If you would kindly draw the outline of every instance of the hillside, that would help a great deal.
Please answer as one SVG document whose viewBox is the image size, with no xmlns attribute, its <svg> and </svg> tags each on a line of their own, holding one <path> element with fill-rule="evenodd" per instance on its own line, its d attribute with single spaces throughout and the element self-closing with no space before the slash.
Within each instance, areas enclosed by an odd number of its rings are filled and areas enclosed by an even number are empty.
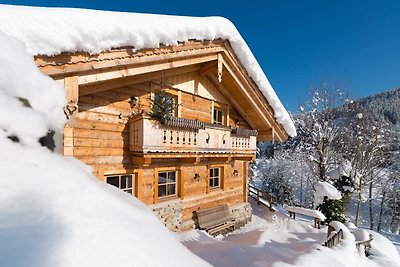
<svg viewBox="0 0 400 267">
<path fill-rule="evenodd" d="M 353 104 L 361 107 L 371 112 L 375 119 L 384 121 L 388 123 L 396 129 L 400 129 L 400 88 L 399 88 L 373 95 L 354 101 Z"/>
</svg>

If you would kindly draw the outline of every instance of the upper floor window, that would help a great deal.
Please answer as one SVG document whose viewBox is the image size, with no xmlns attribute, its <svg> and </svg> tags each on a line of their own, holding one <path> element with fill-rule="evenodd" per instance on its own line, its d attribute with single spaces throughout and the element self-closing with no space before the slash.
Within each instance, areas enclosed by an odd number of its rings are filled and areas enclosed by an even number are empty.
<svg viewBox="0 0 400 267">
<path fill-rule="evenodd" d="M 134 193 L 134 189 L 133 176 L 135 175 L 129 174 L 125 174 L 123 175 L 118 175 L 106 176 L 106 182 L 118 188 L 119 188 L 125 192 L 132 194 Z"/>
<path fill-rule="evenodd" d="M 223 110 L 218 109 L 214 109 L 213 114 L 213 123 L 216 124 L 223 125 L 224 123 L 224 114 Z"/>
<path fill-rule="evenodd" d="M 177 172 L 175 171 L 167 171 L 163 172 L 159 172 L 158 175 L 158 197 L 176 196 L 177 194 Z"/>
</svg>

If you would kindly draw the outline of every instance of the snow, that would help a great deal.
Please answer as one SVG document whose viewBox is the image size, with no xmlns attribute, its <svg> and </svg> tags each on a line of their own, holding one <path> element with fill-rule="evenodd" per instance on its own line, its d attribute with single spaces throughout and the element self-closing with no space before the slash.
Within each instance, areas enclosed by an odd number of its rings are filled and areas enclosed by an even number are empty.
<svg viewBox="0 0 400 267">
<path fill-rule="evenodd" d="M 151 48 L 158 48 L 160 44 L 172 45 L 192 39 L 203 40 L 225 39 L 229 41 L 236 55 L 267 100 L 274 111 L 277 122 L 283 126 L 289 136 L 296 136 L 296 131 L 292 120 L 283 106 L 250 49 L 233 24 L 227 19 L 220 17 L 193 17 L 130 13 L 64 8 L 44 8 L 0 5 L 0 31 L 21 41 L 25 44 L 27 52 L 33 55 L 55 55 L 65 52 L 72 52 L 85 51 L 93 54 L 124 46 L 132 46 L 136 49 Z"/>
<path fill-rule="evenodd" d="M 271 212 L 264 205 L 257 205 L 256 201 L 252 201 L 253 217 L 252 221 L 243 227 L 225 236 L 214 238 L 203 231 L 195 230 L 176 234 L 176 238 L 179 240 L 193 252 L 214 266 L 222 267 L 241 266 L 267 267 L 296 266 L 307 266 L 312 267 L 316 266 L 349 267 L 399 267 L 400 261 L 396 261 L 395 254 L 392 259 L 387 256 L 368 258 L 356 250 L 354 237 L 346 227 L 340 223 L 334 225 L 339 229 L 344 228 L 345 240 L 332 249 L 322 246 L 327 234 L 327 227 L 323 226 L 320 230 L 312 227 L 310 222 L 299 221 L 290 219 L 279 211 Z M 377 243 L 377 247 L 382 246 Z"/>
<path fill-rule="evenodd" d="M 351 162 L 349 160 L 345 160 L 341 162 L 340 165 L 335 168 L 326 174 L 331 178 L 331 179 L 336 180 L 343 176 L 350 177 L 350 173 L 352 168 Z"/>
<path fill-rule="evenodd" d="M 380 234 L 374 231 L 369 230 L 365 230 L 367 231 L 373 235 L 373 240 L 371 243 L 371 259 L 376 260 L 374 261 L 378 262 L 383 266 L 389 266 L 393 263 L 397 263 L 398 265 L 396 266 L 400 266 L 400 257 L 398 252 L 395 246 L 387 238 Z"/>
<path fill-rule="evenodd" d="M 35 267 L 62 266 L 175 266 L 177 257 L 182 266 L 210 266 L 205 262 L 191 253 L 175 239 L 157 219 L 148 208 L 136 199 L 114 187 L 98 181 L 87 166 L 75 159 L 63 157 L 52 152 L 38 143 L 38 138 L 46 134 L 49 129 L 60 130 L 64 122 L 63 107 L 65 100 L 64 89 L 39 72 L 30 55 L 25 53 L 23 43 L 0 32 L 0 120 L 0 258 L 1 266 L 31 266 Z M 8 136 L 18 137 L 19 142 L 13 142 Z M 27 99 L 20 102 L 17 97 Z M 28 107 L 28 101 L 32 108 Z"/>
<path fill-rule="evenodd" d="M 288 211 L 297 213 L 301 214 L 315 218 L 319 218 L 322 222 L 323 221 L 327 218 L 320 212 L 321 211 L 309 209 L 301 207 L 288 206 L 284 208 Z"/>
<path fill-rule="evenodd" d="M 327 199 L 337 200 L 341 199 L 341 194 L 334 186 L 327 182 L 323 182 L 317 181 L 314 186 L 315 190 L 315 194 L 314 201 L 315 205 L 317 206 L 323 202 L 325 196 L 329 198 Z"/>
</svg>

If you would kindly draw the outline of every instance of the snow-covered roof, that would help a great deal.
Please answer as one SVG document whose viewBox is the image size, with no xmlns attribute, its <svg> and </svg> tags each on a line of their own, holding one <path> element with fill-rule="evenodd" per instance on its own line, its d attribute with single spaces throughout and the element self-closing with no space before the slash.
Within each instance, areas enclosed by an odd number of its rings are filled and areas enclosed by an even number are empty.
<svg viewBox="0 0 400 267">
<path fill-rule="evenodd" d="M 296 132 L 293 122 L 272 87 L 250 49 L 233 24 L 227 19 L 220 17 L 190 17 L 102 11 L 66 8 L 46 8 L 0 5 L 0 31 L 21 41 L 25 44 L 27 52 L 33 55 L 46 55 L 50 56 L 59 54 L 63 52 L 82 52 L 97 53 L 119 47 L 132 46 L 136 49 L 151 48 L 158 48 L 160 44 L 173 45 L 193 39 L 200 40 L 213 40 L 220 39 L 229 40 L 231 46 L 239 60 L 265 97 L 272 108 L 277 122 L 281 124 L 289 136 L 295 136 Z"/>
</svg>

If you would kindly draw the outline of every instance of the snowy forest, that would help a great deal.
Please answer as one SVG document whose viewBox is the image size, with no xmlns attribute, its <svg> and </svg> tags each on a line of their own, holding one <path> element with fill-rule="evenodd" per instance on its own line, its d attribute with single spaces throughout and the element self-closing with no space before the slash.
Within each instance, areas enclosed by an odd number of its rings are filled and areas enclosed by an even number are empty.
<svg viewBox="0 0 400 267">
<path fill-rule="evenodd" d="M 400 235 L 400 107 L 400 89 L 392 90 L 355 101 L 349 99 L 348 94 L 325 83 L 310 93 L 310 99 L 299 108 L 299 113 L 293 116 L 298 135 L 284 143 L 274 143 L 258 142 L 258 157 L 252 168 L 252 183 L 266 191 L 274 194 L 277 203 L 319 209 L 327 218 L 327 222 L 334 220 L 352 222 L 357 226 Z M 314 186 L 317 181 L 325 181 L 335 186 L 342 194 L 341 200 L 326 200 L 318 207 L 314 202 Z"/>
</svg>

